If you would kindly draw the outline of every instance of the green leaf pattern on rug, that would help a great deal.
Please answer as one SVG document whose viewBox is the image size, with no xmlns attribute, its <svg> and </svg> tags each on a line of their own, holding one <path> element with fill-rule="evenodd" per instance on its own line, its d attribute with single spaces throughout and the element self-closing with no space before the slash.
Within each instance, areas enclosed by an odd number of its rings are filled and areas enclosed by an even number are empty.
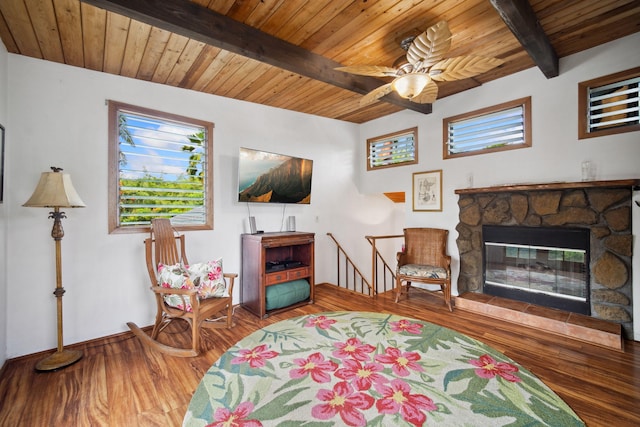
<svg viewBox="0 0 640 427">
<path fill-rule="evenodd" d="M 574 412 L 552 391 L 530 372 L 494 349 L 476 340 L 446 328 L 422 321 L 381 313 L 353 312 L 332 312 L 299 317 L 279 322 L 252 333 L 227 351 L 206 373 L 194 394 L 183 422 L 184 427 L 248 427 L 271 426 L 286 427 L 371 426 L 375 427 L 436 425 L 443 426 L 585 426 Z"/>
</svg>

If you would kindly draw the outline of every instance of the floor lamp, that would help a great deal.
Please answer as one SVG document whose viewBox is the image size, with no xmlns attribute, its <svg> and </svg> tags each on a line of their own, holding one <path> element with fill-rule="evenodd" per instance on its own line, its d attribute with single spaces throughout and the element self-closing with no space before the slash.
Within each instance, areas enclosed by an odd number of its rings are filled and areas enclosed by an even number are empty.
<svg viewBox="0 0 640 427">
<path fill-rule="evenodd" d="M 83 355 L 81 351 L 64 349 L 63 343 L 62 298 L 65 291 L 62 286 L 61 241 L 64 235 L 61 219 L 66 218 L 65 213 L 60 211 L 60 208 L 86 207 L 73 186 L 69 175 L 61 173 L 62 168 L 51 167 L 53 172 L 45 172 L 41 174 L 40 180 L 32 196 L 23 206 L 28 207 L 46 207 L 55 209 L 50 213 L 49 218 L 53 218 L 54 222 L 51 235 L 55 242 L 56 264 L 56 287 L 54 292 L 57 302 L 57 351 L 36 364 L 36 369 L 40 371 L 51 371 L 65 367 L 79 360 Z"/>
</svg>

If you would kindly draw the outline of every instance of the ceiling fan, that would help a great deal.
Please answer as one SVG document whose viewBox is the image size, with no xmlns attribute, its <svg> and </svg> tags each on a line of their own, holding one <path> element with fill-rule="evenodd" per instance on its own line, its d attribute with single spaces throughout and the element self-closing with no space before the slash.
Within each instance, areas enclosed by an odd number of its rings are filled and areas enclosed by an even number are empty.
<svg viewBox="0 0 640 427">
<path fill-rule="evenodd" d="M 476 56 L 463 56 L 444 59 L 444 55 L 448 52 L 451 46 L 451 34 L 446 21 L 440 21 L 416 37 L 403 40 L 401 44 L 406 51 L 406 61 L 396 68 L 384 66 L 370 65 L 360 65 L 340 67 L 335 69 L 353 74 L 380 77 L 394 77 L 393 81 L 377 88 L 365 95 L 360 101 L 360 105 L 367 105 L 388 94 L 395 90 L 402 97 L 417 103 L 432 103 L 436 100 L 438 93 L 438 87 L 435 81 L 452 81 L 471 77 L 485 72 L 504 63 L 501 59 Z"/>
</svg>

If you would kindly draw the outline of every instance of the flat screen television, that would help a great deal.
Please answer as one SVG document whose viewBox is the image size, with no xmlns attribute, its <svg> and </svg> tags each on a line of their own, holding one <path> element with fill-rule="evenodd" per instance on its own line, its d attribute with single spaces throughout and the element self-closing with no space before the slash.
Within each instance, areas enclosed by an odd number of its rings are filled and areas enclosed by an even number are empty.
<svg viewBox="0 0 640 427">
<path fill-rule="evenodd" d="M 241 147 L 239 155 L 238 177 L 238 202 L 310 204 L 313 160 L 311 160 Z"/>
</svg>

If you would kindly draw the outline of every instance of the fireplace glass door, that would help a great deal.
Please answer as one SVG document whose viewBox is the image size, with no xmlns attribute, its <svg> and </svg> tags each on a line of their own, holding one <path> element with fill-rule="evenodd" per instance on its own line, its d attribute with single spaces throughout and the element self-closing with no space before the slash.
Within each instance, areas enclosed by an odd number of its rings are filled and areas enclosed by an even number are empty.
<svg viewBox="0 0 640 427">
<path fill-rule="evenodd" d="M 484 262 L 485 274 L 484 293 L 496 295 L 550 307 L 587 314 L 589 313 L 589 299 L 588 248 L 579 248 L 580 244 L 558 241 L 558 230 L 552 230 L 553 238 L 549 246 L 539 244 L 541 235 L 528 239 L 522 237 L 537 230 L 545 234 L 543 229 L 505 230 L 508 232 L 516 232 L 515 243 L 508 242 L 509 238 L 493 236 L 491 232 L 484 236 Z M 523 240 L 535 240 L 533 242 L 527 242 Z"/>
</svg>

